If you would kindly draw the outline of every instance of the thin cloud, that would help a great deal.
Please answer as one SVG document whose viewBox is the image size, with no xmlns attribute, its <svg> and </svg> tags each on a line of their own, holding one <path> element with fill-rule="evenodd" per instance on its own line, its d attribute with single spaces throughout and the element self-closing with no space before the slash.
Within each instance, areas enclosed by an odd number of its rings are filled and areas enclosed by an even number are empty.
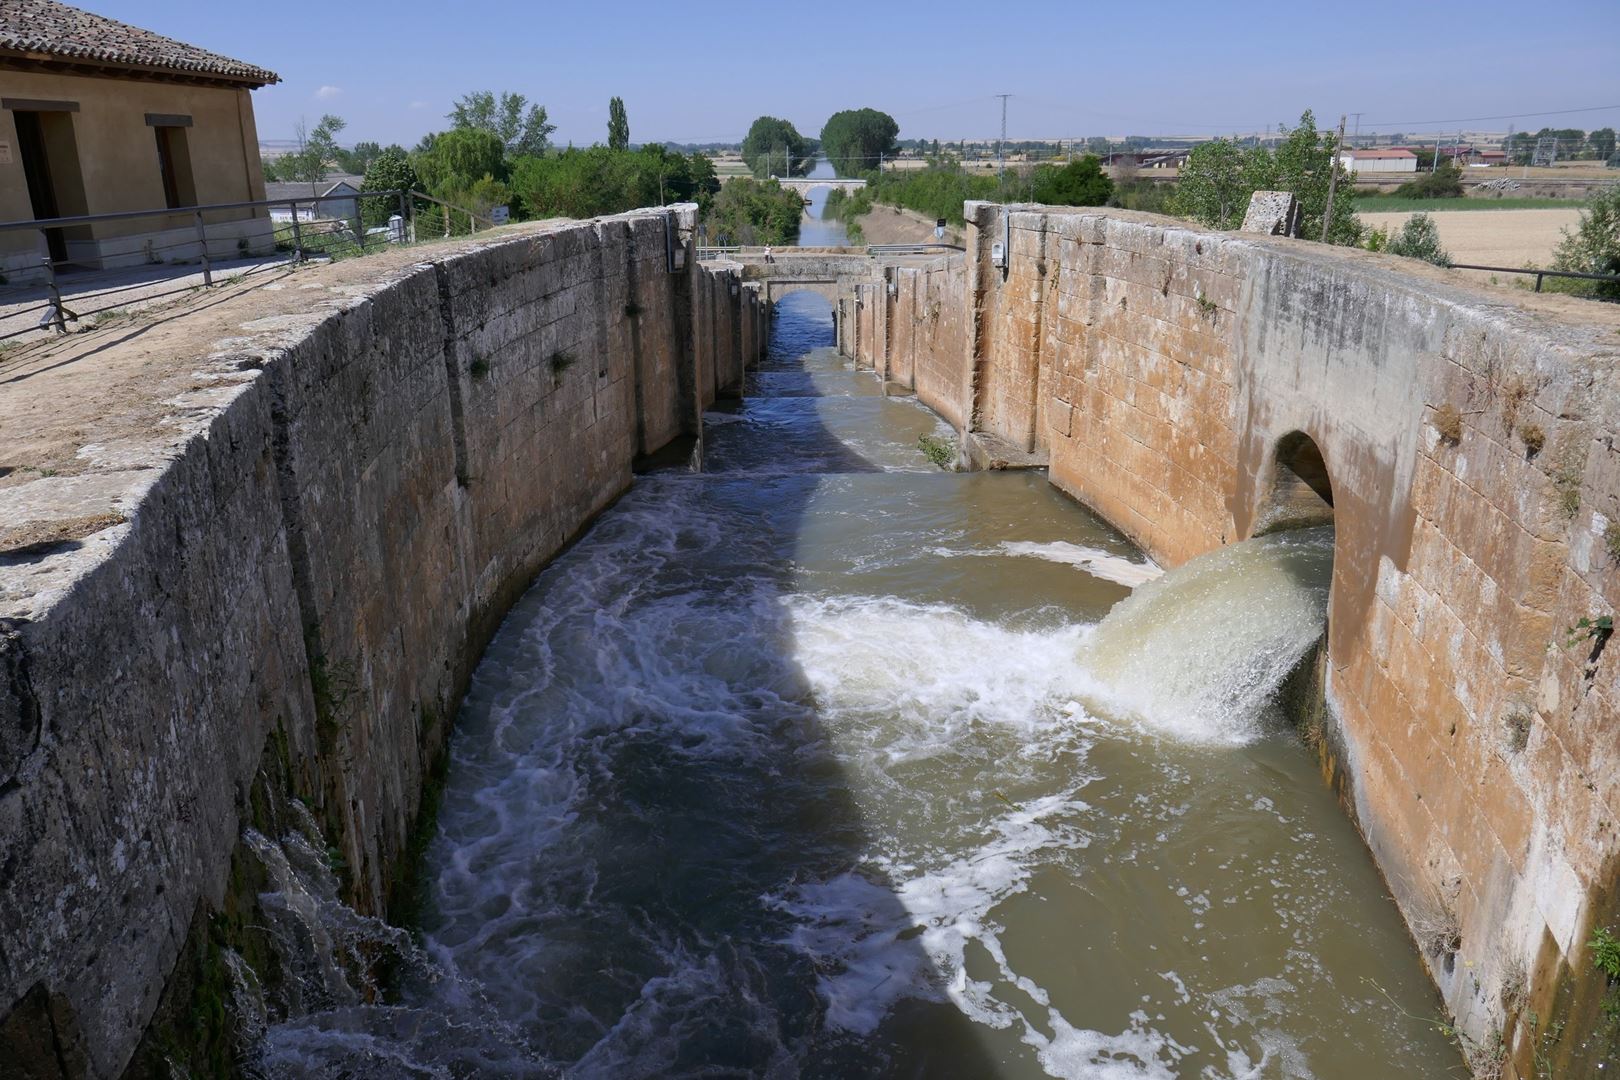
<svg viewBox="0 0 1620 1080">
<path fill-rule="evenodd" d="M 322 100 L 329 100 L 340 96 L 343 92 L 341 87 L 329 85 L 322 85 L 315 93 L 315 97 Z"/>
<path fill-rule="evenodd" d="M 430 107 L 430 102 L 418 100 L 416 101 L 411 101 L 408 106 L 411 109 L 416 110 L 425 109 Z"/>
</svg>

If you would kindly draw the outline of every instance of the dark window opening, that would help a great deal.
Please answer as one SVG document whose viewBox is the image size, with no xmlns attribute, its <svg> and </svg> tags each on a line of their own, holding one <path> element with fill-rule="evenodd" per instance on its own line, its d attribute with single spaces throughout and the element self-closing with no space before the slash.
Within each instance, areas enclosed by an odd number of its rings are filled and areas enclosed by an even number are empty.
<svg viewBox="0 0 1620 1080">
<path fill-rule="evenodd" d="M 166 206 L 172 209 L 196 205 L 196 196 L 188 149 L 186 128 L 175 126 L 155 126 L 154 130 L 157 144 L 159 163 Z"/>
</svg>

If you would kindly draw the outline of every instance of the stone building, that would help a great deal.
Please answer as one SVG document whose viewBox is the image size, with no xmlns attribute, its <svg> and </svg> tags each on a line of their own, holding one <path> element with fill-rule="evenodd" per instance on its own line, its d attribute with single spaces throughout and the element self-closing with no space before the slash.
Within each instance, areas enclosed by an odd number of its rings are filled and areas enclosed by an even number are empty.
<svg viewBox="0 0 1620 1080">
<path fill-rule="evenodd" d="M 52 0 L 6 0 L 0 7 L 0 223 L 261 200 L 265 197 L 250 91 L 279 80 L 276 73 Z M 44 229 L 0 228 L 0 270 L 10 278 L 38 272 L 47 254 L 60 265 L 110 267 L 199 257 L 194 212 Z M 243 209 L 205 214 L 209 255 L 226 256 L 270 246 L 271 225 L 263 210 Z"/>
</svg>

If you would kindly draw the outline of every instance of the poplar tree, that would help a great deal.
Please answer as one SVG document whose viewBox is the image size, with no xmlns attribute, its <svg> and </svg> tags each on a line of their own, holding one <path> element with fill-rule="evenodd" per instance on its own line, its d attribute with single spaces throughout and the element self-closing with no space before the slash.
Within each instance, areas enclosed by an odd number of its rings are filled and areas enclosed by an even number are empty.
<svg viewBox="0 0 1620 1080">
<path fill-rule="evenodd" d="M 608 127 L 608 147 L 613 150 L 627 150 L 629 146 L 629 129 L 626 111 L 622 98 L 615 96 L 610 99 Z"/>
</svg>

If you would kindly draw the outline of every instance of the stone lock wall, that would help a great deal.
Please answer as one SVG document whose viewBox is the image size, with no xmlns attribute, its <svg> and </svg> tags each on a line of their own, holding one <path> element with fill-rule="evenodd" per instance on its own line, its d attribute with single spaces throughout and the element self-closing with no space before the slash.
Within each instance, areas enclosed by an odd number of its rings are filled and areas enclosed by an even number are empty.
<svg viewBox="0 0 1620 1080">
<path fill-rule="evenodd" d="M 1330 718 L 1322 751 L 1465 1037 L 1488 1052 L 1502 1032 L 1510 1066 L 1527 1076 L 1532 1052 L 1577 1076 L 1614 1049 L 1598 1036 L 1602 982 L 1585 946 L 1594 927 L 1616 925 L 1620 837 L 1620 647 L 1579 629 L 1579 620 L 1613 616 L 1620 597 L 1620 322 L 1606 306 L 1564 301 L 1526 309 L 1409 261 L 1288 240 L 1206 232 L 1148 214 L 970 204 L 966 264 L 942 261 L 927 271 L 938 283 L 902 285 L 873 321 L 904 329 L 883 339 L 858 335 L 873 367 L 915 371 L 919 396 L 967 434 L 983 433 L 1050 460 L 1049 477 L 1170 566 L 1256 533 L 1288 485 L 1277 452 L 1308 437 L 1327 467 L 1337 539 L 1323 686 Z M 954 299 L 966 325 L 918 348 L 937 297 Z M 1007 241 L 1007 267 L 992 266 L 991 243 Z"/>
<path fill-rule="evenodd" d="M 290 279 L 284 312 L 247 322 L 196 362 L 224 387 L 178 405 L 171 438 L 123 476 L 127 522 L 59 555 L 0 567 L 0 1062 L 49 1074 L 117 1076 L 131 1059 L 188 938 L 221 903 L 251 797 L 272 755 L 338 847 L 358 909 L 386 913 L 428 776 L 477 656 L 510 604 L 551 556 L 631 483 L 631 461 L 696 428 L 703 405 L 736 383 L 763 340 L 765 312 L 755 293 L 692 258 L 693 206 L 519 229 L 436 249 L 427 263 L 358 260 Z M 16 514 L 27 507 L 27 484 L 0 492 Z M 686 259 L 672 274 L 669 246 Z"/>
</svg>

